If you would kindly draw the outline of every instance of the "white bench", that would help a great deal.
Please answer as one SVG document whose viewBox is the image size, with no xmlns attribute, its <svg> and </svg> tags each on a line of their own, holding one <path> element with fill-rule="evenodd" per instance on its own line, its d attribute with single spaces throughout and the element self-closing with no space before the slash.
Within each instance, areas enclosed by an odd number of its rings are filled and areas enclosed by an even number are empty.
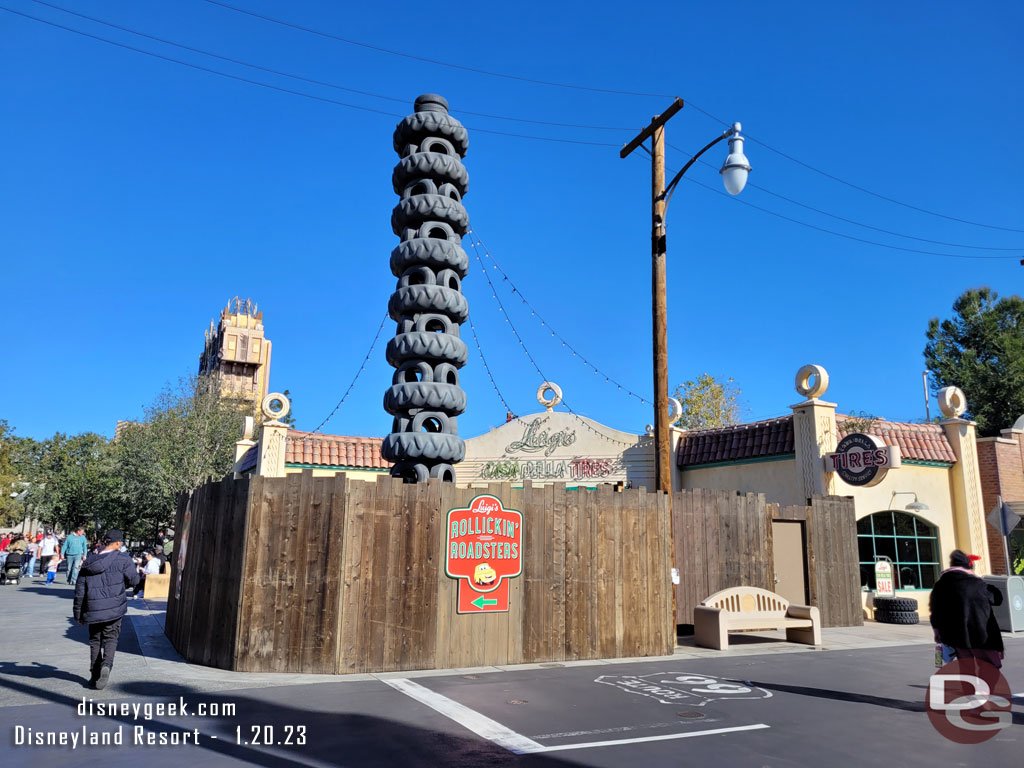
<svg viewBox="0 0 1024 768">
<path fill-rule="evenodd" d="M 728 631 L 785 629 L 787 641 L 815 645 L 821 645 L 821 632 L 820 613 L 817 607 L 790 604 L 787 600 L 779 595 L 760 588 L 742 586 L 722 590 L 710 596 L 694 609 L 695 642 L 699 646 L 723 650 L 728 648 Z"/>
</svg>

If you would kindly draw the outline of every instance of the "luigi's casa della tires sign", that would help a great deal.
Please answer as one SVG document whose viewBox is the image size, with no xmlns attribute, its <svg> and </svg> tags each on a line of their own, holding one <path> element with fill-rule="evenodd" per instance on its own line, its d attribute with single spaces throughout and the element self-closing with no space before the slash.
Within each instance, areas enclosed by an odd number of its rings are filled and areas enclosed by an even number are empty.
<svg viewBox="0 0 1024 768">
<path fill-rule="evenodd" d="M 490 495 L 479 495 L 467 507 L 449 510 L 446 528 L 445 566 L 447 575 L 458 581 L 457 613 L 505 612 L 509 610 L 509 579 L 517 577 L 522 573 L 522 514 L 518 511 L 504 508 L 500 499 Z"/>
<path fill-rule="evenodd" d="M 840 440 L 835 451 L 825 456 L 825 468 L 827 472 L 835 472 L 846 483 L 853 486 L 870 487 L 880 483 L 889 469 L 898 469 L 901 465 L 901 455 L 898 447 L 888 446 L 873 434 L 853 433 Z"/>
</svg>

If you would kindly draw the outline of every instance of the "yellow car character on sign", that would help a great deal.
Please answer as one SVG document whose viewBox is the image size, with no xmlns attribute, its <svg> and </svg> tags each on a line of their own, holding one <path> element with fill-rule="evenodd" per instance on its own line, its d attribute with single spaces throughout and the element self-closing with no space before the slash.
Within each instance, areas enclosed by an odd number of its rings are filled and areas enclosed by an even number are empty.
<svg viewBox="0 0 1024 768">
<path fill-rule="evenodd" d="M 473 579 L 474 583 L 481 586 L 490 585 L 494 583 L 497 577 L 496 572 L 488 563 L 484 562 L 479 564 L 475 567 Z"/>
</svg>

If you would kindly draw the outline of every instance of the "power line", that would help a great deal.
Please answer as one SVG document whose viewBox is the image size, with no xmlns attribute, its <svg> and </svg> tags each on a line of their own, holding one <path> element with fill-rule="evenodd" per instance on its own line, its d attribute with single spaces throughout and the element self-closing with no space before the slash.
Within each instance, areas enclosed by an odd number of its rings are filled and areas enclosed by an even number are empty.
<svg viewBox="0 0 1024 768">
<path fill-rule="evenodd" d="M 20 12 L 1 5 L 1 10 L 44 24 L 124 49 L 226 78 L 321 102 L 401 119 L 404 115 L 361 106 L 286 88 L 220 71 L 132 46 Z M 38 0 L 33 0 L 39 4 L 163 43 L 255 69 L 316 84 L 394 101 L 402 100 L 288 73 L 190 47 L 103 21 Z M 792 203 L 855 225 L 909 239 L 971 249 L 1019 251 L 1023 249 L 1008 249 L 945 243 L 893 232 L 857 222 L 812 207 L 757 186 L 761 190 Z M 792 222 L 829 234 L 870 244 L 909 252 L 958 258 L 972 257 L 902 248 L 846 235 L 799 221 L 749 203 L 741 201 L 758 209 Z M 466 126 L 477 132 L 516 138 L 590 146 L 617 148 L 617 144 L 531 135 Z M 571 124 L 530 120 L 493 115 L 488 117 L 564 127 L 578 127 Z M 608 126 L 578 126 L 598 129 L 619 130 Z M 711 114 L 697 108 L 704 114 Z"/>
<path fill-rule="evenodd" d="M 348 397 L 361 374 L 365 369 L 383 329 L 389 317 L 386 312 L 371 343 L 371 344 L 359 368 L 345 392 L 330 414 L 317 426 L 313 433 L 318 433 L 335 414 L 339 409 Z"/>
<path fill-rule="evenodd" d="M 989 229 L 1019 233 L 1024 233 L 1024 229 L 1019 229 L 982 223 L 951 216 L 926 209 L 885 196 L 821 170 L 783 152 L 755 138 L 748 135 L 748 139 L 785 158 L 825 177 L 861 192 L 877 198 L 915 211 L 951 221 Z"/>
<path fill-rule="evenodd" d="M 1022 252 L 1024 248 L 1010 248 L 979 246 L 926 239 L 889 230 L 862 223 L 806 204 L 772 191 L 755 183 L 748 181 L 746 186 L 757 189 L 767 194 L 803 208 L 853 225 L 894 236 L 932 244 L 977 250 L 1012 252 Z M 716 166 L 702 159 L 697 161 L 707 167 L 717 171 Z M 685 155 L 686 153 L 675 145 L 667 144 L 670 148 Z"/>
<path fill-rule="evenodd" d="M 732 196 L 690 177 L 685 177 L 686 180 L 708 190 L 755 209 L 795 224 L 828 234 L 866 244 L 904 252 L 950 258 L 982 260 L 998 260 L 1017 259 L 1017 256 L 989 256 L 969 254 L 955 254 L 912 249 L 873 241 L 834 231 L 775 212 L 752 203 L 739 197 Z"/>
<path fill-rule="evenodd" d="M 312 84 L 401 104 L 408 105 L 408 99 L 384 95 L 291 73 L 256 64 L 180 43 L 85 14 L 41 0 L 31 0 L 37 4 L 96 23 L 171 46 L 249 68 Z M 480 117 L 523 123 L 555 127 L 612 131 L 625 131 L 630 129 L 618 127 L 545 121 L 484 113 L 460 109 L 458 113 Z"/>
<path fill-rule="evenodd" d="M 351 45 L 395 56 L 483 75 L 540 85 L 609 94 L 657 98 L 672 98 L 671 95 L 602 88 L 535 79 L 503 73 L 427 58 L 342 37 L 261 14 L 214 0 L 205 0 L 210 4 L 286 27 Z"/>
<path fill-rule="evenodd" d="M 357 105 L 307 93 L 228 73 L 136 47 L 34 16 L 0 5 L 0 9 L 15 15 L 121 48 L 162 60 L 230 79 L 321 102 L 400 119 L 407 115 Z M 617 148 L 617 144 L 539 136 L 494 130 L 470 126 L 465 126 L 477 132 L 503 136 L 558 143 Z"/>
</svg>

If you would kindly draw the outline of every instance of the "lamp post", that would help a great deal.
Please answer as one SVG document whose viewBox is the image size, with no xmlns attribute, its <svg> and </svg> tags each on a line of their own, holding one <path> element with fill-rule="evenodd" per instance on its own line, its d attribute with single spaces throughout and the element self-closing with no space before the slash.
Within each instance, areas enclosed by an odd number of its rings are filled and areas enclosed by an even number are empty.
<svg viewBox="0 0 1024 768">
<path fill-rule="evenodd" d="M 650 138 L 652 148 L 648 151 L 652 159 L 652 271 L 654 399 L 654 429 L 656 449 L 655 485 L 657 490 L 671 492 L 671 467 L 668 402 L 666 244 L 665 216 L 668 203 L 678 182 L 699 157 L 716 144 L 725 139 L 729 141 L 730 153 L 720 171 L 727 191 L 734 196 L 742 191 L 751 168 L 743 152 L 743 139 L 740 135 L 740 124 L 736 123 L 705 146 L 691 158 L 666 186 L 665 181 L 665 153 L 664 124 L 685 106 L 682 98 L 677 98 L 663 113 L 652 118 L 651 123 L 620 150 L 620 157 L 625 158 Z"/>
</svg>

